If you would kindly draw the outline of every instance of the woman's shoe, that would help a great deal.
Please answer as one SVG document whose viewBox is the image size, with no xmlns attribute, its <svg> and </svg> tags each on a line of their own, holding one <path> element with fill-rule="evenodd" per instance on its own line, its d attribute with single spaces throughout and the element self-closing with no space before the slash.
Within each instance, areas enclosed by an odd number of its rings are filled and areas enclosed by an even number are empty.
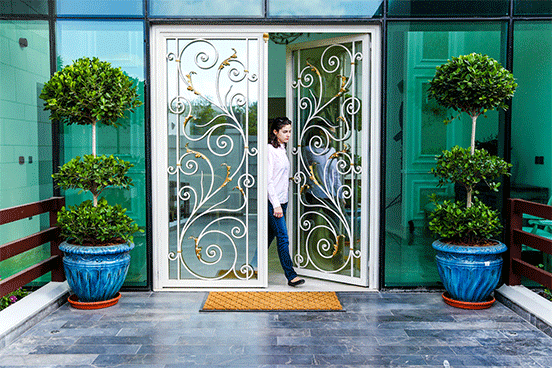
<svg viewBox="0 0 552 368">
<path fill-rule="evenodd" d="M 301 285 L 305 283 L 305 280 L 303 279 L 299 279 L 295 281 L 288 281 L 288 285 L 294 287 L 299 286 L 297 285 Z"/>
</svg>

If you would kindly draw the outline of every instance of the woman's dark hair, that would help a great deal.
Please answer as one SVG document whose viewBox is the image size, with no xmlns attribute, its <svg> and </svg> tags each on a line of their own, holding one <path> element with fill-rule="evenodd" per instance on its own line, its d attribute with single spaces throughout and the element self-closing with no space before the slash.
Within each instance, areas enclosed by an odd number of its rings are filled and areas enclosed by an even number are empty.
<svg viewBox="0 0 552 368">
<path fill-rule="evenodd" d="M 277 136 L 274 134 L 274 130 L 279 131 L 285 126 L 287 125 L 291 125 L 291 121 L 286 117 L 278 117 L 273 119 L 269 119 L 269 128 L 268 143 L 272 145 L 273 147 L 278 148 L 279 144 Z"/>
</svg>

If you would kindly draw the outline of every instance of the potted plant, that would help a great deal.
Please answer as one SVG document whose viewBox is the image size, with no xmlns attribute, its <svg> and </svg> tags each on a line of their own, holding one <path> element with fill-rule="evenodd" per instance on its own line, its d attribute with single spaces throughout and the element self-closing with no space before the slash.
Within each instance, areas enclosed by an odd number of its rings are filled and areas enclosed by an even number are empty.
<svg viewBox="0 0 552 368">
<path fill-rule="evenodd" d="M 438 67 L 434 78 L 430 81 L 429 95 L 445 108 L 457 111 L 459 115 L 465 113 L 471 117 L 471 145 L 468 149 L 456 146 L 438 156 L 436 167 L 431 171 L 439 180 L 438 186 L 454 183 L 465 188 L 467 200 L 458 202 L 449 200 L 439 203 L 434 194 L 435 208 L 430 215 L 429 229 L 441 238 L 432 244 L 437 253 L 436 258 L 439 274 L 447 292 L 443 296 L 449 304 L 466 308 L 488 307 L 495 301 L 491 294 L 498 284 L 500 279 L 503 260 L 501 255 L 507 248 L 504 244 L 492 238 L 501 232 L 501 225 L 497 211 L 490 208 L 477 198 L 476 185 L 481 182 L 486 183 L 492 191 L 497 191 L 500 183 L 495 181 L 504 175 L 509 175 L 508 170 L 512 166 L 501 158 L 492 155 L 484 149 L 476 149 L 475 135 L 477 118 L 488 111 L 500 108 L 507 109 L 505 101 L 512 97 L 517 86 L 512 74 L 493 59 L 486 55 L 472 54 L 454 57 L 446 63 Z"/>
<path fill-rule="evenodd" d="M 85 308 L 101 307 L 115 304 L 120 296 L 119 292 L 127 273 L 130 261 L 129 251 L 134 247 L 132 234 L 140 230 L 119 204 L 110 205 L 105 198 L 100 197 L 102 191 L 108 187 L 117 187 L 128 189 L 133 185 L 131 178 L 126 175 L 132 164 L 111 156 L 102 155 L 98 156 L 96 152 L 96 127 L 98 123 L 116 127 L 120 118 L 141 104 L 131 79 L 118 68 L 112 67 L 110 63 L 101 61 L 97 58 L 81 58 L 54 74 L 44 86 L 40 96 L 45 101 L 44 110 L 51 110 L 50 119 L 68 124 L 92 125 L 92 154 L 76 157 L 65 164 L 52 176 L 61 189 L 78 189 L 91 192 L 93 200 L 85 200 L 81 204 L 62 208 L 58 214 L 58 225 L 61 229 L 61 235 L 67 239 L 59 247 L 64 253 L 63 265 L 68 282 L 74 294 L 68 299 L 75 306 Z"/>
</svg>

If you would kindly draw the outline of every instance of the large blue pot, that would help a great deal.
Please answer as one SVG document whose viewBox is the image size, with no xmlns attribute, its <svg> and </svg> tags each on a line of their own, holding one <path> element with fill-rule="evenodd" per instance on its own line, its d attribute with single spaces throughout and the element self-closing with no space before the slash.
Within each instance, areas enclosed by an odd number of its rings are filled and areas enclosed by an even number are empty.
<svg viewBox="0 0 552 368">
<path fill-rule="evenodd" d="M 506 245 L 500 242 L 498 244 L 490 246 L 462 246 L 444 243 L 438 240 L 432 243 L 433 248 L 437 251 L 436 260 L 438 270 L 442 283 L 452 299 L 467 302 L 485 302 L 491 293 L 497 286 L 500 280 L 503 262 L 502 255 L 507 249 Z"/>
<path fill-rule="evenodd" d="M 74 245 L 63 241 L 58 248 L 64 252 L 63 263 L 66 277 L 69 285 L 80 302 L 95 302 L 109 300 L 114 298 L 121 287 L 126 277 L 128 271 L 130 260 L 130 256 L 129 251 L 134 248 L 134 243 L 129 243 L 106 246 L 86 246 Z"/>
</svg>

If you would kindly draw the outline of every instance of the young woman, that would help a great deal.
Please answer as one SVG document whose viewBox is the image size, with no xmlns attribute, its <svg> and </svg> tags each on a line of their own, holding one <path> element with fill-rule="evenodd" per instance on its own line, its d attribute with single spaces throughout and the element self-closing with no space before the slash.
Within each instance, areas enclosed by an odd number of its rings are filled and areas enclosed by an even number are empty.
<svg viewBox="0 0 552 368">
<path fill-rule="evenodd" d="M 283 117 L 269 120 L 268 166 L 268 197 L 269 201 L 268 206 L 268 243 L 269 247 L 275 236 L 277 240 L 277 248 L 280 261 L 289 285 L 294 287 L 305 283 L 304 279 L 300 279 L 295 272 L 289 252 L 289 241 L 285 217 L 288 201 L 288 193 L 290 164 L 286 152 L 286 147 L 291 135 L 291 121 L 287 118 Z"/>
</svg>

